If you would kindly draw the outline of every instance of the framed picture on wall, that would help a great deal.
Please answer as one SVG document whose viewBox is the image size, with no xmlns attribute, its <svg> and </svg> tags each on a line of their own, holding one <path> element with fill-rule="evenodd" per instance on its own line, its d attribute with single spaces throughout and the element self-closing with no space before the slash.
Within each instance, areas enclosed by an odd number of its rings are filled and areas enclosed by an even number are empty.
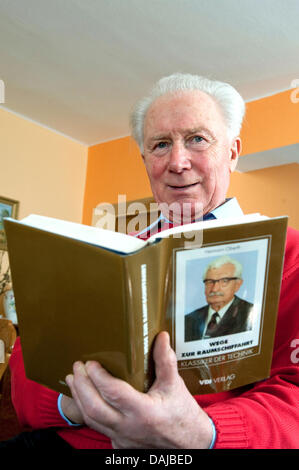
<svg viewBox="0 0 299 470">
<path fill-rule="evenodd" d="M 18 215 L 19 201 L 14 200 L 0 196 L 0 250 L 5 250 L 7 249 L 6 240 L 4 229 L 3 220 L 4 217 L 9 217 L 14 218 L 16 219 Z"/>
</svg>

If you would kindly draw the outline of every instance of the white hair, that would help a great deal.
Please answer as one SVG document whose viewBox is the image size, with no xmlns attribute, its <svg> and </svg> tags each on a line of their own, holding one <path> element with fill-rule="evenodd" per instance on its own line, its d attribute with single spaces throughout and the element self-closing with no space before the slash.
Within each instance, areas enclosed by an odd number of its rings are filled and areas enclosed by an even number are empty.
<svg viewBox="0 0 299 470">
<path fill-rule="evenodd" d="M 169 76 L 161 78 L 153 87 L 148 96 L 140 100 L 135 106 L 130 117 L 130 123 L 132 135 L 143 153 L 144 126 L 144 122 L 147 111 L 153 102 L 160 96 L 181 91 L 190 91 L 199 90 L 213 97 L 220 107 L 227 125 L 229 138 L 233 138 L 238 136 L 240 132 L 245 111 L 245 103 L 243 99 L 236 89 L 227 83 L 209 79 L 201 76 L 188 74 L 176 73 Z"/>
<path fill-rule="evenodd" d="M 224 255 L 211 262 L 205 269 L 204 273 L 203 274 L 203 280 L 205 280 L 206 275 L 209 269 L 218 268 L 219 268 L 226 264 L 230 264 L 234 265 L 235 269 L 234 276 L 240 279 L 242 279 L 242 270 L 243 272 L 242 264 L 238 261 L 228 256 Z"/>
</svg>

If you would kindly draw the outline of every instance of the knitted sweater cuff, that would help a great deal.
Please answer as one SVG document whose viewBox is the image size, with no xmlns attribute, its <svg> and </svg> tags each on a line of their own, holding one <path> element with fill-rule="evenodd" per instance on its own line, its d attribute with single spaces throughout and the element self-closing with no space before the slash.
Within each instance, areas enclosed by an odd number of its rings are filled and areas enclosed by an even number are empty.
<svg viewBox="0 0 299 470">
<path fill-rule="evenodd" d="M 39 425 L 42 427 L 46 426 L 55 427 L 67 426 L 66 422 L 61 415 L 59 411 L 57 401 L 59 394 L 48 389 L 40 387 L 40 400 L 38 404 L 38 421 L 40 421 Z"/>
<path fill-rule="evenodd" d="M 238 410 L 231 406 L 221 407 L 218 405 L 212 405 L 205 409 L 207 413 L 213 421 L 216 428 L 217 436 L 215 444 L 213 448 L 216 449 L 235 449 L 248 448 L 248 439 L 247 426 L 245 420 Z"/>
</svg>

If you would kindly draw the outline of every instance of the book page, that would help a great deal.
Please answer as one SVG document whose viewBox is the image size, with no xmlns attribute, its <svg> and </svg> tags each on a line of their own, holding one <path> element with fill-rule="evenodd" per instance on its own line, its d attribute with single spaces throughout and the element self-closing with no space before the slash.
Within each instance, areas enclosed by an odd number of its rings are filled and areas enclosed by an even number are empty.
<svg viewBox="0 0 299 470">
<path fill-rule="evenodd" d="M 220 227 L 228 225 L 235 225 L 243 223 L 248 223 L 258 221 L 265 220 L 269 218 L 268 216 L 261 215 L 258 213 L 253 213 L 241 217 L 233 218 L 218 219 L 203 221 L 196 222 L 184 225 L 177 226 L 152 235 L 148 240 L 148 242 L 152 242 L 159 238 L 165 238 L 178 233 L 185 233 L 194 231 L 199 230 L 203 230 L 216 227 Z"/>
<path fill-rule="evenodd" d="M 189 232 L 227 225 L 231 225 L 267 219 L 268 217 L 257 214 L 251 214 L 236 218 L 218 219 L 206 221 L 201 221 L 180 226 L 176 226 L 172 228 L 155 234 L 147 240 L 143 240 L 126 234 L 96 227 L 81 224 L 63 220 L 34 214 L 32 214 L 19 221 L 15 219 L 8 218 L 11 222 L 27 225 L 42 230 L 64 236 L 91 244 L 120 253 L 129 254 L 142 249 L 146 244 L 151 243 L 161 238 L 165 238 L 177 233 Z"/>
<path fill-rule="evenodd" d="M 20 221 L 13 219 L 7 218 L 12 222 L 29 226 L 42 230 L 71 238 L 115 251 L 115 252 L 127 254 L 138 250 L 142 248 L 146 245 L 146 241 L 121 233 L 95 227 L 43 216 L 32 214 Z"/>
</svg>

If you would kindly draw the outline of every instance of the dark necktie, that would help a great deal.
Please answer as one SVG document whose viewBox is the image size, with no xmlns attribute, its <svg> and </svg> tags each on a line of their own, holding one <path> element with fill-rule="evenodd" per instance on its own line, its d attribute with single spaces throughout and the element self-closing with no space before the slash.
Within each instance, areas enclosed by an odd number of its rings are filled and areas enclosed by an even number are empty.
<svg viewBox="0 0 299 470">
<path fill-rule="evenodd" d="M 166 219 L 162 218 L 163 219 L 159 218 L 157 225 L 150 228 L 140 232 L 140 234 L 135 234 L 134 236 L 145 240 L 149 238 L 151 236 L 162 231 L 173 228 L 174 224 Z M 203 221 L 216 219 L 216 217 L 211 213 L 209 213 L 204 215 L 202 219 Z M 198 222 L 200 221 L 199 219 Z"/>
<path fill-rule="evenodd" d="M 218 322 L 219 317 L 220 318 L 218 313 L 216 311 L 212 316 L 212 317 L 207 326 L 206 332 L 205 335 L 210 336 L 212 334 L 216 327 Z"/>
</svg>

